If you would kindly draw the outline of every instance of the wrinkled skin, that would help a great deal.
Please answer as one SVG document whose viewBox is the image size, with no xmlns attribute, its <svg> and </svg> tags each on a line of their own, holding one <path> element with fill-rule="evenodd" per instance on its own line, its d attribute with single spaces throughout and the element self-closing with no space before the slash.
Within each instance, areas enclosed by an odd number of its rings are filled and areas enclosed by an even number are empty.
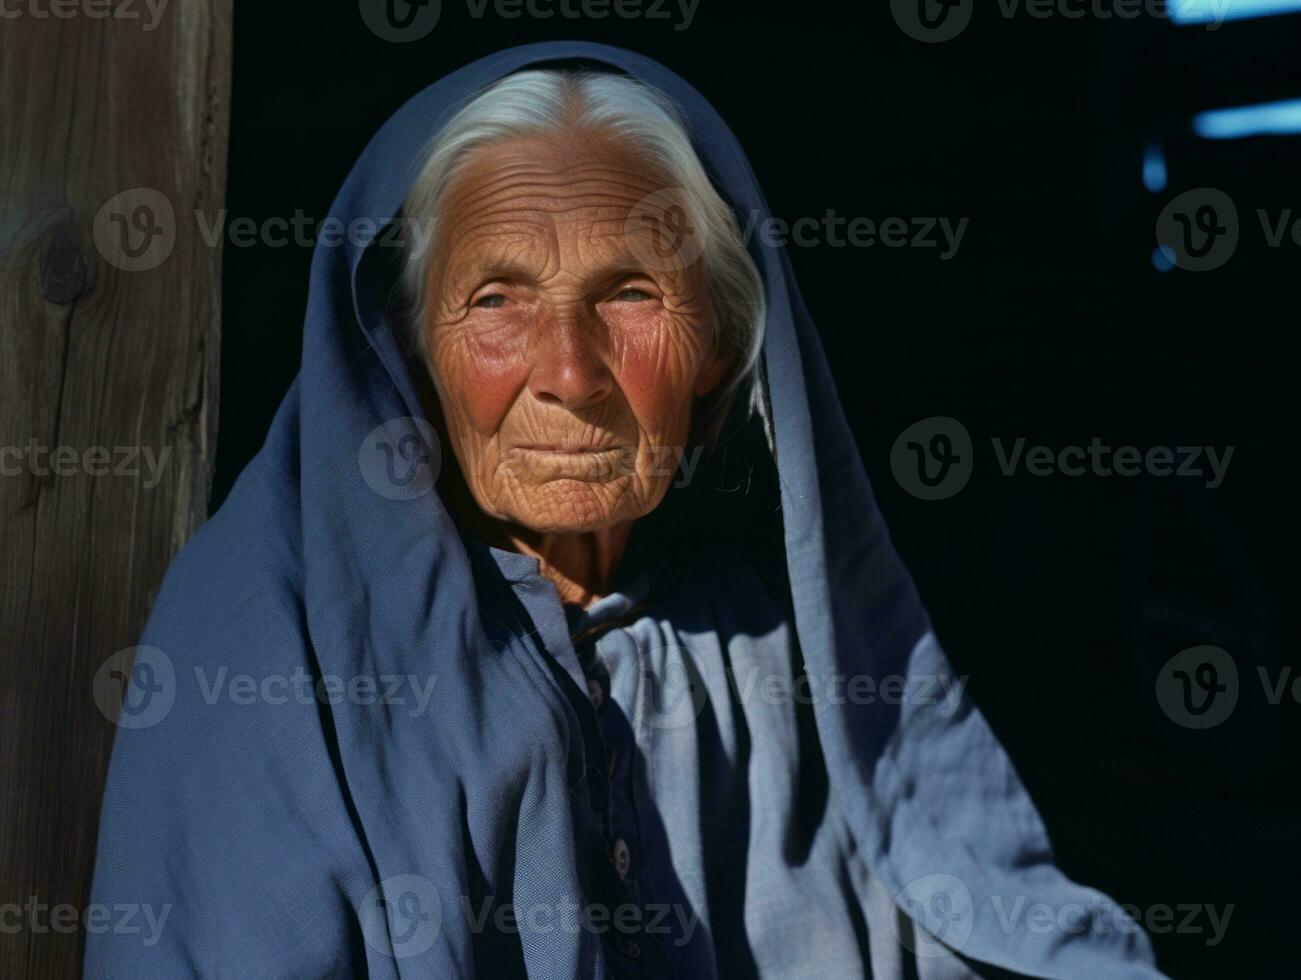
<svg viewBox="0 0 1301 980">
<path fill-rule="evenodd" d="M 477 151 L 448 189 L 438 227 L 438 246 L 431 257 L 426 342 L 429 366 L 451 447 L 477 509 L 515 548 L 538 556 L 565 600 L 585 603 L 598 596 L 616 565 L 632 522 L 654 509 L 666 494 L 689 436 L 694 401 L 716 387 L 727 365 L 715 346 L 712 313 L 700 262 L 665 255 L 662 224 L 629 218 L 643 199 L 664 187 L 632 151 L 599 134 L 573 132 L 561 136 L 512 139 Z"/>
</svg>

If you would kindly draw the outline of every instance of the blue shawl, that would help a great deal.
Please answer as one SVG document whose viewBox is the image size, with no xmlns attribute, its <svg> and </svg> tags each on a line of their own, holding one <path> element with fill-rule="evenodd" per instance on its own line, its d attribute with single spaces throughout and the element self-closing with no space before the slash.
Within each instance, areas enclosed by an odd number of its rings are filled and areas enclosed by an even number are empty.
<svg viewBox="0 0 1301 980">
<path fill-rule="evenodd" d="M 581 741 L 554 668 L 530 631 L 482 620 L 467 548 L 435 491 L 396 484 L 376 494 L 376 427 L 409 460 L 434 462 L 409 350 L 388 308 L 393 252 L 380 239 L 402 204 L 424 145 L 468 97 L 512 71 L 549 62 L 587 62 L 630 73 L 675 99 L 712 181 L 739 215 L 770 215 L 754 174 L 728 126 L 691 86 L 658 64 L 624 50 L 589 43 L 559 42 L 512 48 L 456 71 L 411 99 L 379 130 L 348 177 L 329 214 L 354 234 L 314 250 L 300 372 L 276 414 L 268 439 L 221 508 L 175 559 L 166 577 L 127 683 L 102 814 L 92 901 L 136 905 L 165 920 L 157 932 L 90 931 L 85 959 L 88 977 L 467 977 L 490 968 L 457 907 L 462 896 L 508 895 L 517 907 L 584 901 L 589 888 L 574 831 L 572 786 L 582 777 Z M 871 872 L 916 922 L 974 961 L 1044 977 L 1157 977 L 1146 936 L 1099 892 L 1075 885 L 1055 868 L 1044 826 L 999 742 L 969 699 L 950 711 L 937 698 L 876 699 L 871 705 L 820 696 L 813 707 L 829 779 Z M 791 609 L 808 676 L 815 686 L 833 678 L 952 677 L 910 577 L 892 546 L 833 385 L 821 345 L 783 249 L 754 239 L 748 245 L 766 284 L 767 317 L 763 364 Z M 597 936 L 521 926 L 514 963 L 491 968 L 565 978 L 610 975 Z M 393 934 L 396 909 L 425 931 L 426 943 Z M 1047 930 L 1025 911 L 1041 903 L 1063 924 Z M 324 696 L 294 696 L 304 677 Z M 375 688 L 347 689 L 359 677 Z"/>
</svg>

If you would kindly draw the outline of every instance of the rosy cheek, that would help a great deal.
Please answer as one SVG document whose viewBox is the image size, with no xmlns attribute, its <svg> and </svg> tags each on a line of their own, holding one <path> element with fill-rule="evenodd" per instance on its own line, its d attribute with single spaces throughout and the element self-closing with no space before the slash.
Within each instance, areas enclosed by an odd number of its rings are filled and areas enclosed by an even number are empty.
<svg viewBox="0 0 1301 980">
<path fill-rule="evenodd" d="M 621 324 L 618 363 L 618 383 L 641 427 L 653 436 L 666 437 L 670 429 L 687 416 L 691 401 L 690 379 L 696 360 L 695 352 L 668 317 L 661 312 L 650 322 Z"/>
<path fill-rule="evenodd" d="M 441 346 L 437 359 L 437 365 L 449 403 L 447 412 L 459 415 L 471 428 L 484 437 L 495 435 L 528 376 L 524 331 L 508 326 L 504 329 L 480 330 L 460 328 L 457 336 Z"/>
</svg>

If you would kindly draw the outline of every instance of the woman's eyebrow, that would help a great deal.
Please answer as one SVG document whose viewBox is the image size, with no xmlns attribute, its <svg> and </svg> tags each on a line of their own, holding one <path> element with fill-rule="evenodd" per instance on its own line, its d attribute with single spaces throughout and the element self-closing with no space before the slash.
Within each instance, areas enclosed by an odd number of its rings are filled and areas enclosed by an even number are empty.
<svg viewBox="0 0 1301 980">
<path fill-rule="evenodd" d="M 507 256 L 486 256 L 456 263 L 452 269 L 453 281 L 467 288 L 473 283 L 473 288 L 490 281 L 500 281 L 523 285 L 536 285 L 540 282 L 538 266 Z M 655 279 L 652 273 L 629 251 L 621 250 L 618 254 L 584 265 L 579 278 L 597 288 L 609 286 L 622 279 L 633 277 Z"/>
<path fill-rule="evenodd" d="M 628 261 L 615 261 L 605 264 L 593 269 L 588 277 L 593 286 L 598 289 L 612 286 L 621 281 L 632 278 L 646 279 L 655 281 L 655 277 L 642 265 L 630 257 Z"/>
<path fill-rule="evenodd" d="M 493 280 L 497 280 L 523 284 L 531 284 L 537 281 L 537 265 L 530 266 L 516 258 L 493 256 L 489 256 L 478 259 L 470 259 L 453 265 L 453 275 L 457 281 L 473 280 L 478 283 Z"/>
</svg>

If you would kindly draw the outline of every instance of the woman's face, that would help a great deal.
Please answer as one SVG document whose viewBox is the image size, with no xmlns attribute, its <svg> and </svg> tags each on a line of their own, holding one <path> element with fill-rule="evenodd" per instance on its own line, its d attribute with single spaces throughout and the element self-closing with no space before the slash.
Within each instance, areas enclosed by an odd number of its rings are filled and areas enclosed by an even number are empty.
<svg viewBox="0 0 1301 980">
<path fill-rule="evenodd" d="M 433 379 L 456 460 L 478 505 L 491 516 L 541 532 L 587 532 L 638 518 L 656 507 L 666 492 L 688 437 L 694 399 L 711 391 L 727 368 L 713 341 L 712 313 L 700 266 L 679 209 L 635 154 L 606 139 L 579 133 L 558 137 L 517 138 L 477 151 L 447 190 L 431 264 L 426 342 Z"/>
</svg>

